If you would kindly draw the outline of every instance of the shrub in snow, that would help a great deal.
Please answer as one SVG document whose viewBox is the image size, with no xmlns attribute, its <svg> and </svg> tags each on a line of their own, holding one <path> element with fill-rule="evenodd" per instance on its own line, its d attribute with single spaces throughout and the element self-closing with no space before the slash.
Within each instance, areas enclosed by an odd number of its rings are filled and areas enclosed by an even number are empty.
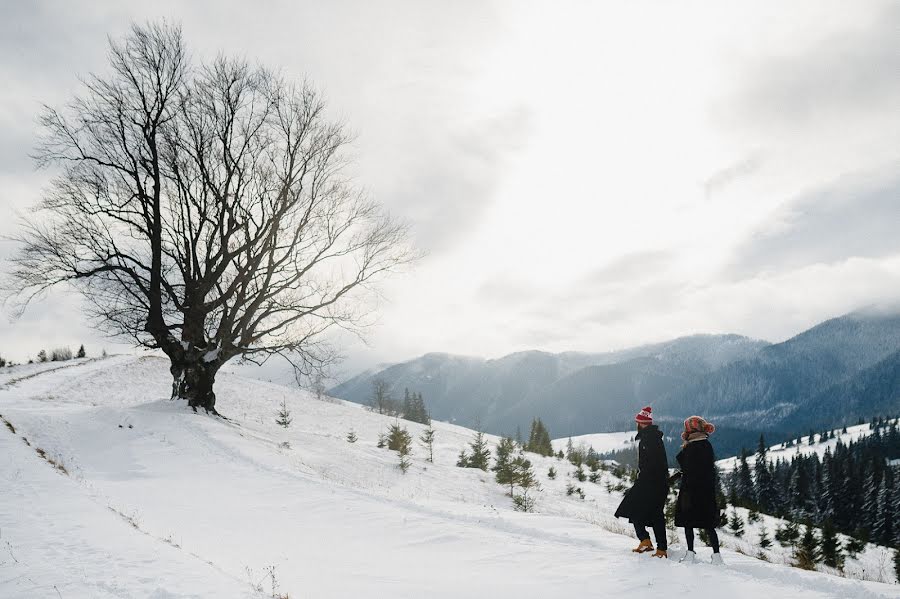
<svg viewBox="0 0 900 599">
<path fill-rule="evenodd" d="M 39 351 L 37 355 L 37 359 L 39 363 L 47 362 L 48 360 L 47 354 L 45 350 L 44 351 L 43 349 Z"/>
<path fill-rule="evenodd" d="M 555 468 L 551 466 L 548 471 L 548 475 L 547 473 L 549 479 L 553 480 L 557 477 L 557 472 Z"/>
<path fill-rule="evenodd" d="M 579 487 L 575 486 L 572 482 L 567 484 L 566 492 L 567 496 L 577 495 L 583 500 L 585 497 L 584 491 Z"/>
<path fill-rule="evenodd" d="M 285 428 L 289 427 L 292 421 L 291 414 L 286 405 L 286 401 L 282 400 L 281 406 L 277 414 L 276 423 L 281 426 Z"/>
<path fill-rule="evenodd" d="M 73 356 L 72 352 L 70 348 L 64 347 L 66 348 L 56 348 L 52 350 L 50 357 L 50 361 L 56 362 L 57 361 L 64 361 L 71 360 Z"/>
<path fill-rule="evenodd" d="M 351 429 L 348 433 L 346 437 L 346 440 L 350 443 L 355 443 L 358 439 L 358 438 L 355 432 Z"/>
<path fill-rule="evenodd" d="M 79 348 L 76 354 L 76 358 L 84 358 L 86 357 L 86 353 L 83 343 Z"/>
<path fill-rule="evenodd" d="M 2 367 L 6 366 L 6 360 L 1 357 L 3 356 L 0 356 L 0 367 Z"/>
<path fill-rule="evenodd" d="M 587 477 L 581 466 L 579 465 L 575 472 L 574 471 L 573 475 L 579 482 L 584 482 L 587 478 Z"/>
</svg>

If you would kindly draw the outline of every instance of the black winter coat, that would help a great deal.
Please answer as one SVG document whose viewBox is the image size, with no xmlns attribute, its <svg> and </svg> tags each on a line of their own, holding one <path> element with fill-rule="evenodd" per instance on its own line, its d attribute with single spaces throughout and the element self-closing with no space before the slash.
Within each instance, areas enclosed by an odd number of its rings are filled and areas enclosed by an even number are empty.
<svg viewBox="0 0 900 599">
<path fill-rule="evenodd" d="M 688 443 L 675 457 L 681 468 L 681 481 L 680 490 L 676 506 L 675 525 L 679 527 L 700 528 L 714 528 L 720 525 L 720 514 L 716 499 L 715 471 L 713 449 L 709 441 L 704 439 Z"/>
<path fill-rule="evenodd" d="M 663 510 L 668 491 L 668 470 L 667 459 L 661 431 L 654 425 L 650 425 L 638 431 L 636 438 L 638 442 L 638 463 L 639 471 L 637 479 L 632 488 L 628 490 L 615 513 L 616 517 L 628 518 L 630 522 L 640 525 L 651 525 L 663 517 Z"/>
</svg>

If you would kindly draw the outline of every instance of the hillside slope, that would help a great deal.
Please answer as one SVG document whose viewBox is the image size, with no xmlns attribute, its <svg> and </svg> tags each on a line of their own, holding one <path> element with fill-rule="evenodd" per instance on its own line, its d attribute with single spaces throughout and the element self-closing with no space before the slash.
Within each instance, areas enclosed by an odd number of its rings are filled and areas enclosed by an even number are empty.
<svg viewBox="0 0 900 599">
<path fill-rule="evenodd" d="M 730 551 L 726 534 L 725 568 L 664 562 L 629 553 L 633 542 L 626 525 L 610 516 L 622 495 L 605 490 L 605 482 L 618 483 L 608 472 L 600 484 L 584 483 L 585 500 L 566 495 L 568 463 L 532 456 L 542 486 L 535 515 L 512 511 L 510 500 L 488 472 L 455 468 L 456 455 L 473 433 L 455 425 L 436 423 L 435 463 L 426 462 L 422 447 L 416 444 L 411 471 L 401 474 L 395 453 L 375 447 L 377 437 L 393 420 L 342 402 L 322 402 L 290 388 L 224 375 L 218 385 L 219 407 L 229 421 L 190 412 L 183 403 L 166 400 L 170 386 L 164 360 L 118 357 L 43 373 L 14 383 L 15 373 L 0 380 L 0 413 L 9 426 L 0 426 L 0 475 L 5 483 L 0 498 L 0 594 L 4 598 L 65 597 L 107 598 L 272 597 L 272 572 L 279 593 L 316 598 L 366 596 L 418 597 L 679 596 L 699 586 L 733 597 L 898 597 L 897 586 L 849 580 L 768 563 Z M 295 418 L 288 430 L 274 425 L 274 413 L 284 400 Z M 555 481 L 545 475 L 551 464 L 561 472 Z M 352 429 L 360 439 L 351 445 L 345 437 Z M 417 437 L 422 425 L 403 423 Z"/>
</svg>

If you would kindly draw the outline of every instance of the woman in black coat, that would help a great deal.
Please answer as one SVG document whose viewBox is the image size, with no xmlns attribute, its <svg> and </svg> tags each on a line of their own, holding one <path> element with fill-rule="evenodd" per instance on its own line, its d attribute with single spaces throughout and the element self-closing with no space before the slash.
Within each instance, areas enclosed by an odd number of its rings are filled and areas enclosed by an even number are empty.
<svg viewBox="0 0 900 599">
<path fill-rule="evenodd" d="M 681 478 L 681 483 L 675 513 L 675 525 L 684 528 L 688 551 L 681 561 L 696 561 L 694 549 L 694 528 L 705 529 L 713 550 L 713 563 L 721 563 L 718 538 L 715 528 L 720 525 L 720 513 L 716 499 L 715 464 L 714 451 L 707 437 L 715 431 L 715 426 L 698 416 L 693 416 L 685 420 L 682 436 L 684 443 L 676 459 L 681 469 L 672 479 Z"/>
<path fill-rule="evenodd" d="M 663 558 L 667 557 L 667 544 L 664 514 L 663 510 L 668 492 L 668 464 L 661 431 L 652 422 L 651 408 L 647 406 L 635 418 L 638 428 L 636 439 L 638 443 L 638 464 L 639 470 L 636 482 L 627 492 L 615 513 L 615 517 L 626 517 L 633 524 L 640 543 L 633 551 L 637 553 L 652 552 L 653 548 L 646 526 L 652 526 L 658 549 L 653 556 Z"/>
</svg>

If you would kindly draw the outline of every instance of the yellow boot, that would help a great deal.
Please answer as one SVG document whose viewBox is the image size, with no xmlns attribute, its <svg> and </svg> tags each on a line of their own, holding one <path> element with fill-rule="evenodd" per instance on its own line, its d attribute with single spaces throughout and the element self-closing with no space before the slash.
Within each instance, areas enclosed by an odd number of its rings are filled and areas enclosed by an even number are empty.
<svg viewBox="0 0 900 599">
<path fill-rule="evenodd" d="M 655 553 L 654 553 L 652 557 L 667 559 L 667 551 L 662 549 L 657 549 Z"/>
<path fill-rule="evenodd" d="M 649 539 L 640 540 L 640 544 L 635 548 L 632 551 L 636 553 L 644 553 L 649 552 L 654 550 L 653 545 Z"/>
</svg>

